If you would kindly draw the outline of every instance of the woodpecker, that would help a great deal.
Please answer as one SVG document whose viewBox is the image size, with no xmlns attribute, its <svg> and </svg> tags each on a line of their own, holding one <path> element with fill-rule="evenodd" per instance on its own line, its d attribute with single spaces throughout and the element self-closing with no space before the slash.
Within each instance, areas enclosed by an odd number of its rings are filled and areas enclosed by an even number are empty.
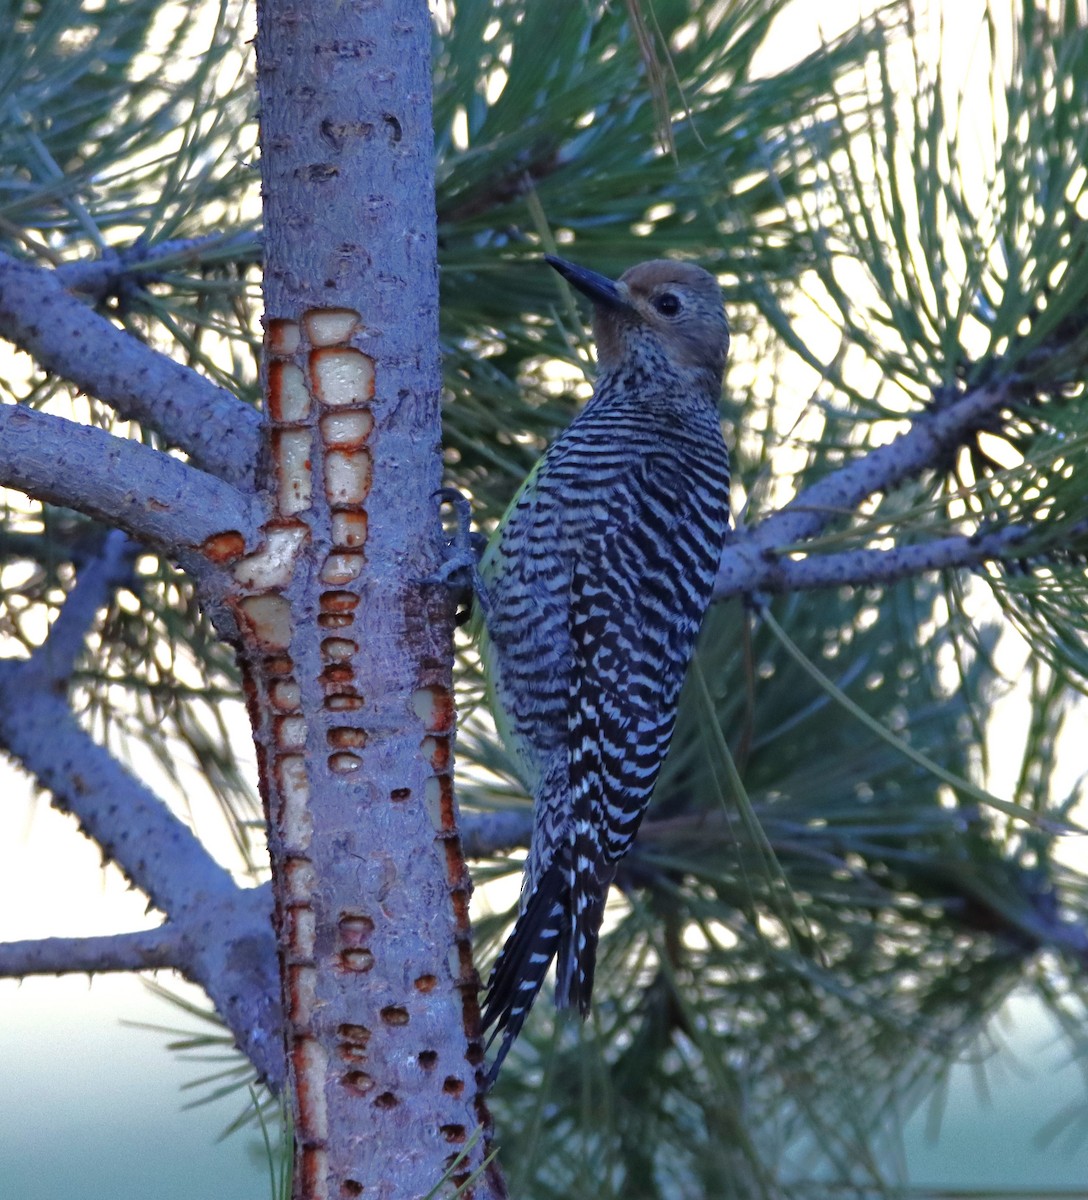
<svg viewBox="0 0 1088 1200">
<path fill-rule="evenodd" d="M 707 607 L 729 525 L 729 460 L 718 411 L 729 333 L 719 286 L 711 274 L 692 264 L 655 259 L 633 267 L 615 280 L 549 255 L 546 261 L 591 302 L 598 364 L 597 387 L 584 409 L 548 449 L 517 494 L 483 554 L 477 574 L 483 617 L 479 646 L 497 725 L 534 797 L 534 825 L 517 922 L 492 971 L 482 1021 L 502 1039 L 488 1077 L 493 1082 L 556 957 L 555 1005 L 589 1013 L 599 932 L 608 889 L 643 817 L 673 734 L 680 691 Z"/>
</svg>

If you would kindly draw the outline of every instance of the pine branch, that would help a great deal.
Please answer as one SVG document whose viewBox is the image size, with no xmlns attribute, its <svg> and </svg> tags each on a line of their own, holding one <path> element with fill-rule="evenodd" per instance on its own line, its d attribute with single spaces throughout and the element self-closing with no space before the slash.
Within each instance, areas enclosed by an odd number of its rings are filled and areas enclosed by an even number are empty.
<svg viewBox="0 0 1088 1200">
<path fill-rule="evenodd" d="M 264 1078 L 277 1086 L 283 1077 L 276 955 L 270 920 L 271 899 L 267 889 L 240 889 L 209 854 L 190 829 L 147 787 L 83 730 L 65 701 L 21 665 L 9 662 L 0 667 L 0 744 L 52 794 L 55 809 L 73 814 L 81 828 L 168 919 L 184 940 L 185 951 L 173 965 L 205 989 L 242 1048 Z"/>
<path fill-rule="evenodd" d="M 86 650 L 86 639 L 99 610 L 104 607 L 114 589 L 131 580 L 132 554 L 139 548 L 116 529 L 107 534 L 99 555 L 91 560 L 80 572 L 45 640 L 29 662 L 21 666 L 24 675 L 33 674 L 39 683 L 57 689 L 66 686 L 79 660 Z"/>
<path fill-rule="evenodd" d="M 523 807 L 514 810 L 483 813 L 478 812 L 462 814 L 460 824 L 462 847 L 466 857 L 472 859 L 485 858 L 507 850 L 528 847 L 532 828 L 532 815 L 528 808 Z"/>
<path fill-rule="evenodd" d="M 0 741 L 11 756 L 53 794 L 53 807 L 76 817 L 80 827 L 169 920 L 184 941 L 184 952 L 173 965 L 207 992 L 238 1043 L 263 1077 L 277 1087 L 283 1078 L 278 973 L 270 919 L 271 899 L 267 888 L 241 890 L 184 823 L 153 793 L 82 729 L 64 699 L 42 685 L 18 663 L 0 667 Z M 77 960 L 70 970 L 86 970 Z"/>
<path fill-rule="evenodd" d="M 48 271 L 0 252 L 0 335 L 31 355 L 41 367 L 62 377 L 114 409 L 120 415 L 157 430 L 171 444 L 187 452 L 198 466 L 225 480 L 243 485 L 252 484 L 259 458 L 261 414 L 193 370 L 174 361 L 116 327 L 66 290 L 63 273 Z M 78 278 L 74 267 L 69 275 Z"/>
<path fill-rule="evenodd" d="M 214 534 L 233 529 L 248 540 L 259 521 L 255 505 L 231 484 L 135 441 L 114 436 L 102 430 L 18 405 L 1 405 L 0 410 L 0 484 L 23 491 L 34 498 L 69 507 L 120 528 L 140 540 L 173 554 L 196 548 Z"/>
<path fill-rule="evenodd" d="M 888 444 L 872 450 L 814 483 L 777 512 L 739 534 L 723 553 L 715 590 L 717 600 L 761 587 L 752 581 L 775 576 L 784 563 L 779 556 L 799 549 L 803 543 L 820 535 L 832 522 L 853 514 L 864 500 L 877 493 L 889 493 L 905 481 L 939 465 L 957 447 L 1009 401 L 1009 385 L 997 384 L 973 390 L 952 404 L 928 410 L 914 421 L 909 429 Z M 850 563 L 839 562 L 839 568 L 847 567 L 851 577 L 802 586 L 832 586 L 840 582 L 861 584 L 880 581 L 878 559 L 856 560 L 849 554 Z M 899 559 L 900 564 L 911 562 L 913 571 L 931 570 L 920 553 Z M 962 547 L 964 562 L 937 562 L 938 566 L 963 565 L 983 560 L 969 558 L 967 545 Z M 863 565 L 879 572 L 870 579 L 865 573 Z M 898 578 L 912 571 L 901 570 L 894 577 Z"/>
<path fill-rule="evenodd" d="M 136 971 L 164 968 L 182 968 L 186 957 L 184 939 L 175 926 L 167 924 L 153 930 L 87 937 L 59 937 L 0 943 L 0 977 L 21 978 L 33 975 L 91 974 L 107 972 Z"/>
<path fill-rule="evenodd" d="M 951 568 L 970 568 L 986 562 L 1016 560 L 1023 557 L 1023 543 L 1035 531 L 1028 526 L 1017 525 L 990 532 L 936 539 L 930 542 L 895 547 L 887 550 L 861 549 L 794 560 L 769 557 L 757 566 L 753 565 L 742 587 L 735 577 L 726 588 L 719 584 L 715 596 L 720 600 L 732 595 L 755 591 L 781 593 L 830 587 L 884 585 L 927 572 Z"/>
<path fill-rule="evenodd" d="M 26 661 L 0 661 L 0 745 L 52 794 L 53 807 L 73 815 L 82 829 L 169 920 L 181 947 L 173 965 L 206 990 L 243 1049 L 265 1079 L 278 1086 L 283 1077 L 277 960 L 270 920 L 271 902 L 268 889 L 241 890 L 191 831 L 159 798 L 84 730 L 70 709 L 63 685 L 79 657 L 79 644 L 113 588 L 122 581 L 123 545 L 116 535 L 107 538 L 101 555 L 85 568 L 56 620 L 50 638 Z M 86 969 L 78 955 L 71 970 Z M 21 953 L 10 951 L 15 962 Z"/>
<path fill-rule="evenodd" d="M 165 272 L 164 263 L 199 263 L 211 254 L 221 257 L 232 255 L 236 261 L 257 261 L 260 255 L 259 241 L 252 233 L 219 233 L 189 238 L 181 238 L 150 244 L 139 241 L 126 249 L 103 256 L 62 263 L 56 267 L 54 274 L 66 289 L 99 302 L 129 286 L 160 282 Z"/>
</svg>

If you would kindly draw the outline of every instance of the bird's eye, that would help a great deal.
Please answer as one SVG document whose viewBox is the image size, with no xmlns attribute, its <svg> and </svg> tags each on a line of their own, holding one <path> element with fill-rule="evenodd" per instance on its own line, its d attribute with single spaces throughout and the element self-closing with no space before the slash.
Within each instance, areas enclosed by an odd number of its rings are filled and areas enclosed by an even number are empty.
<svg viewBox="0 0 1088 1200">
<path fill-rule="evenodd" d="M 681 303 L 678 297 L 674 294 L 670 292 L 665 292 L 658 296 L 653 300 L 653 304 L 656 310 L 661 314 L 667 317 L 672 317 L 677 315 L 681 309 Z"/>
</svg>

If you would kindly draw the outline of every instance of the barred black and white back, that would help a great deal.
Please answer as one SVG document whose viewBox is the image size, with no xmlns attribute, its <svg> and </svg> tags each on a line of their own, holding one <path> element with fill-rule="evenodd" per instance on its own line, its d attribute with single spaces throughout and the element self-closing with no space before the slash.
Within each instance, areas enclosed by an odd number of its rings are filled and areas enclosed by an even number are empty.
<svg viewBox="0 0 1088 1200">
<path fill-rule="evenodd" d="M 545 978 L 551 959 L 557 957 L 556 1005 L 589 1012 L 598 937 L 608 889 L 637 832 L 672 737 L 680 690 L 711 593 L 728 526 L 729 463 L 716 406 L 728 337 L 717 285 L 707 273 L 685 264 L 654 262 L 631 269 L 617 284 L 592 275 L 593 284 L 617 288 L 616 304 L 593 294 L 601 374 L 595 394 L 582 413 L 549 449 L 514 501 L 480 565 L 490 611 L 482 650 L 500 730 L 517 753 L 535 797 L 534 833 L 524 879 L 521 914 L 489 981 L 483 1023 L 504 1036 L 490 1074 L 494 1078 Z M 690 318 L 674 338 L 674 322 L 653 307 L 662 295 L 676 301 Z"/>
</svg>

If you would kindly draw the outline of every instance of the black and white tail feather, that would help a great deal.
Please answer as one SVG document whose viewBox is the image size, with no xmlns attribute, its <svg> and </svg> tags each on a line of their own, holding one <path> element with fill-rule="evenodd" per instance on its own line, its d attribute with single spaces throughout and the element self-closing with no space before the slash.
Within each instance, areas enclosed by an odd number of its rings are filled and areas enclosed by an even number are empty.
<svg viewBox="0 0 1088 1200">
<path fill-rule="evenodd" d="M 484 1031 L 494 1026 L 487 1048 L 502 1034 L 502 1040 L 487 1075 L 488 1087 L 493 1084 L 510 1049 L 517 1038 L 547 974 L 550 965 L 564 939 L 564 928 L 568 920 L 568 884 L 565 872 L 554 861 L 544 874 L 529 899 L 492 970 L 482 1020 Z"/>
<path fill-rule="evenodd" d="M 487 1049 L 502 1034 L 502 1040 L 487 1076 L 488 1087 L 493 1084 L 545 980 L 552 961 L 556 960 L 555 1004 L 558 1009 L 576 1009 L 584 1019 L 590 1013 L 598 942 L 611 875 L 590 885 L 586 875 L 571 869 L 563 861 L 565 854 L 551 863 L 529 898 L 491 973 L 482 1021 L 485 1031 L 494 1025 Z"/>
</svg>

